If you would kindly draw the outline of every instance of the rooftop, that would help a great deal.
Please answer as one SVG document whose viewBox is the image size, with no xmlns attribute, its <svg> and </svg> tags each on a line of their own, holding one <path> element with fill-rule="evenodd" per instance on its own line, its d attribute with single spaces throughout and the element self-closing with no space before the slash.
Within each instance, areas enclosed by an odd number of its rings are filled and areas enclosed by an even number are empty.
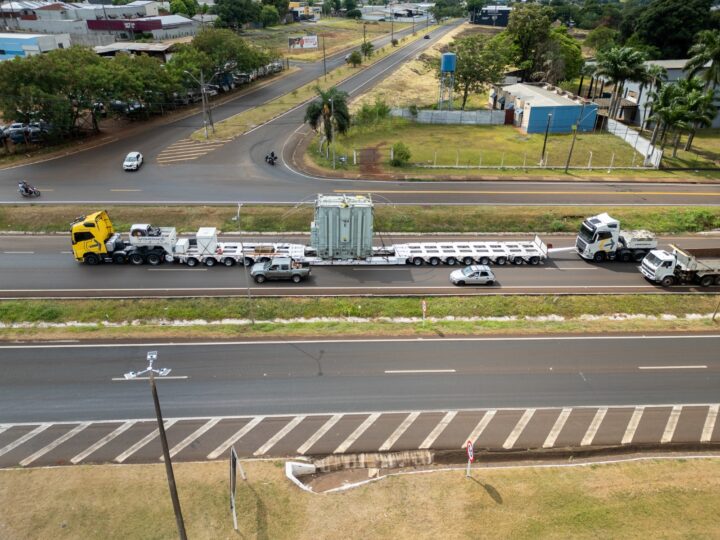
<svg viewBox="0 0 720 540">
<path fill-rule="evenodd" d="M 46 36 L 48 34 L 44 34 L 24 33 L 19 32 L 17 33 L 0 33 L 0 39 L 34 39 L 40 37 Z"/>
<path fill-rule="evenodd" d="M 565 95 L 560 95 L 554 91 L 549 90 L 540 86 L 521 83 L 510 85 L 502 88 L 514 96 L 530 103 L 535 106 L 555 106 L 559 105 L 572 106 L 579 104 L 575 99 Z"/>
<path fill-rule="evenodd" d="M 130 42 L 117 42 L 104 46 L 98 46 L 94 47 L 94 51 L 98 54 L 103 54 L 120 51 L 145 52 L 165 52 L 172 47 L 172 44 L 158 43 Z"/>
</svg>

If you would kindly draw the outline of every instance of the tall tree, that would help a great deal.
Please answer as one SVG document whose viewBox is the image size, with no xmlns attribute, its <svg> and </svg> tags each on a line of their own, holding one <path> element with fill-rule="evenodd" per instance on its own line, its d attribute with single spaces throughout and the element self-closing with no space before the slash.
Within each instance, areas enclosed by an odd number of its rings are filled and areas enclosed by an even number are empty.
<svg viewBox="0 0 720 540">
<path fill-rule="evenodd" d="M 603 78 L 614 85 L 614 89 L 608 112 L 608 118 L 613 120 L 619 111 L 624 87 L 626 81 L 641 81 L 645 79 L 646 70 L 644 65 L 645 55 L 639 51 L 628 47 L 616 47 L 598 54 L 597 63 L 597 75 Z"/>
<path fill-rule="evenodd" d="M 599 26 L 588 33 L 588 35 L 584 43 L 585 46 L 591 48 L 597 53 L 611 48 L 617 45 L 619 34 L 617 30 L 604 26 Z"/>
<path fill-rule="evenodd" d="M 264 28 L 277 25 L 280 21 L 280 17 L 277 8 L 273 5 L 263 5 L 261 10 L 260 19 L 261 23 Z"/>
<path fill-rule="evenodd" d="M 720 30 L 715 29 L 701 32 L 697 35 L 696 40 L 688 52 L 692 56 L 685 65 L 685 69 L 690 77 L 698 75 L 705 81 L 707 87 L 717 88 L 720 84 Z"/>
<path fill-rule="evenodd" d="M 345 134 L 350 127 L 350 115 L 347 104 L 348 94 L 333 87 L 327 90 L 323 90 L 318 86 L 316 90 L 319 98 L 308 105 L 305 116 L 304 121 L 312 126 L 317 132 L 321 124 L 323 129 L 325 137 L 330 143 L 333 139 L 333 133 Z"/>
<path fill-rule="evenodd" d="M 647 121 L 652 115 L 652 110 L 653 104 L 652 99 L 653 93 L 658 91 L 663 82 L 667 80 L 667 70 L 662 66 L 655 64 L 649 64 L 646 68 L 646 77 L 641 87 L 641 90 L 647 87 L 648 89 L 650 99 L 646 100 L 645 109 L 643 112 L 643 118 L 641 122 L 641 130 L 645 129 L 645 125 Z"/>
<path fill-rule="evenodd" d="M 246 23 L 258 21 L 260 16 L 261 5 L 253 0 L 216 0 L 215 9 L 218 16 L 218 25 L 237 29 Z"/>
<path fill-rule="evenodd" d="M 516 61 L 517 66 L 523 71 L 523 78 L 527 79 L 533 73 L 540 71 L 542 67 L 542 61 L 541 52 L 550 35 L 551 19 L 552 12 L 550 8 L 541 6 L 537 4 L 517 4 L 511 13 L 506 31 L 513 41 L 517 48 L 518 54 Z"/>
<path fill-rule="evenodd" d="M 264 0 L 261 2 L 265 5 L 270 5 L 275 7 L 281 20 L 285 18 L 289 10 L 289 0 Z"/>
<path fill-rule="evenodd" d="M 466 37 L 462 37 L 451 43 L 450 48 L 457 56 L 457 63 L 455 75 L 455 90 L 462 94 L 462 100 L 461 109 L 465 109 L 469 94 L 479 92 L 488 85 L 500 83 L 504 78 L 505 70 L 509 63 L 509 59 L 497 41 L 494 41 L 484 34 L 472 34 Z"/>
</svg>

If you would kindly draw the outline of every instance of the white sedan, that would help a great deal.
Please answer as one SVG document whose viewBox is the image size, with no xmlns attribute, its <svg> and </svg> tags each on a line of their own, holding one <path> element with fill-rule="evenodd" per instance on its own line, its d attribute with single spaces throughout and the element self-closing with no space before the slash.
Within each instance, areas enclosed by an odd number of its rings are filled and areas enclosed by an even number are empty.
<svg viewBox="0 0 720 540">
<path fill-rule="evenodd" d="M 455 285 L 476 284 L 489 285 L 493 285 L 495 281 L 495 276 L 488 266 L 484 265 L 474 265 L 453 271 L 450 275 L 450 281 Z"/>
<path fill-rule="evenodd" d="M 126 157 L 123 163 L 123 169 L 127 171 L 130 170 L 138 170 L 143 162 L 143 155 L 139 152 L 135 151 L 129 153 Z"/>
</svg>

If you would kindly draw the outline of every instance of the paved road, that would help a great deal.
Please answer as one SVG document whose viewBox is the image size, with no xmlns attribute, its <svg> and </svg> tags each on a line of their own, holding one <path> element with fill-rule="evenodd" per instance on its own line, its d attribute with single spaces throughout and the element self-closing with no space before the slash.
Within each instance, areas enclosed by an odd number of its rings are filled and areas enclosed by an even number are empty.
<svg viewBox="0 0 720 540">
<path fill-rule="evenodd" d="M 268 295 L 324 296 L 381 294 L 386 295 L 464 295 L 546 293 L 629 293 L 717 292 L 719 288 L 677 287 L 666 289 L 648 283 L 638 271 L 637 264 L 609 263 L 597 265 L 583 261 L 572 251 L 560 251 L 573 246 L 573 237 L 554 237 L 549 240 L 557 250 L 546 263 L 538 266 L 494 266 L 498 280 L 495 286 L 452 286 L 447 279 L 452 268 L 446 266 L 346 267 L 313 267 L 310 280 L 296 285 L 289 282 L 269 282 L 259 286 L 250 280 L 251 294 L 255 296 Z M 0 272 L 3 276 L 0 298 L 51 297 L 244 296 L 247 292 L 246 274 L 241 267 L 189 268 L 182 265 L 88 267 L 75 262 L 70 252 L 67 236 L 53 237 L 0 236 Z M 717 239 L 692 237 L 671 240 L 690 247 L 709 247 L 717 245 Z M 283 239 L 301 243 L 306 239 L 296 237 Z M 391 242 L 403 242 L 406 238 L 392 238 Z M 447 237 L 433 237 L 438 241 Z"/>
<path fill-rule="evenodd" d="M 501 449 L 719 441 L 717 391 L 720 381 L 719 336 L 697 336 L 530 338 L 493 338 L 246 343 L 224 344 L 1 347 L 0 364 L 5 375 L 0 384 L 0 466 L 33 465 L 90 461 L 157 461 L 160 452 L 151 418 L 152 405 L 146 381 L 122 381 L 122 373 L 143 367 L 145 353 L 151 347 L 159 350 L 158 366 L 172 366 L 171 379 L 158 382 L 171 443 L 181 460 L 220 457 L 233 441 L 242 455 L 289 455 L 428 448 L 457 449 L 470 437 L 482 448 Z"/>
<path fill-rule="evenodd" d="M 198 114 L 169 125 L 152 128 L 128 140 L 122 140 L 79 154 L 38 164 L 0 171 L 0 202 L 17 203 L 16 180 L 23 177 L 43 190 L 41 202 L 225 202 L 295 202 L 313 199 L 317 193 L 348 192 L 355 190 L 375 194 L 376 200 L 403 203 L 434 204 L 587 204 L 591 203 L 641 205 L 670 204 L 720 204 L 720 186 L 647 184 L 528 183 L 498 182 L 481 183 L 453 182 L 436 185 L 426 183 L 317 179 L 300 174 L 288 167 L 304 112 L 301 107 L 192 161 L 174 161 L 173 156 L 191 153 L 185 146 L 175 146 L 175 152 L 167 150 L 189 136 L 201 123 Z M 432 33 L 432 40 L 420 39 L 359 73 L 339 86 L 353 95 L 368 89 L 393 72 L 401 63 L 416 56 L 453 27 L 446 26 Z M 320 63 L 316 63 L 295 74 L 216 109 L 214 115 L 219 119 L 257 105 L 319 75 Z M 138 149 L 146 155 L 147 162 L 138 173 L 124 173 L 120 168 L 121 160 L 128 151 Z M 283 159 L 279 166 L 269 167 L 264 162 L 264 155 L 271 149 L 282 153 Z M 342 62 L 342 54 L 330 60 L 331 67 Z"/>
</svg>

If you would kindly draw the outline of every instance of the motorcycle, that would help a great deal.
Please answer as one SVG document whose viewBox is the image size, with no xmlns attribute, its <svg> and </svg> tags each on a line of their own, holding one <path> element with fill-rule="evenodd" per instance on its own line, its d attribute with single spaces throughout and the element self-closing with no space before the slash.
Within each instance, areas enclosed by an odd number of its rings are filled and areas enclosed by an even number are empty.
<svg viewBox="0 0 720 540">
<path fill-rule="evenodd" d="M 274 153 L 275 152 L 271 152 L 271 153 L 265 156 L 265 161 L 270 165 L 275 165 L 278 158 Z"/>
<path fill-rule="evenodd" d="M 22 181 L 18 183 L 18 191 L 23 197 L 28 198 L 38 197 L 41 195 L 41 191 L 26 182 Z"/>
</svg>

